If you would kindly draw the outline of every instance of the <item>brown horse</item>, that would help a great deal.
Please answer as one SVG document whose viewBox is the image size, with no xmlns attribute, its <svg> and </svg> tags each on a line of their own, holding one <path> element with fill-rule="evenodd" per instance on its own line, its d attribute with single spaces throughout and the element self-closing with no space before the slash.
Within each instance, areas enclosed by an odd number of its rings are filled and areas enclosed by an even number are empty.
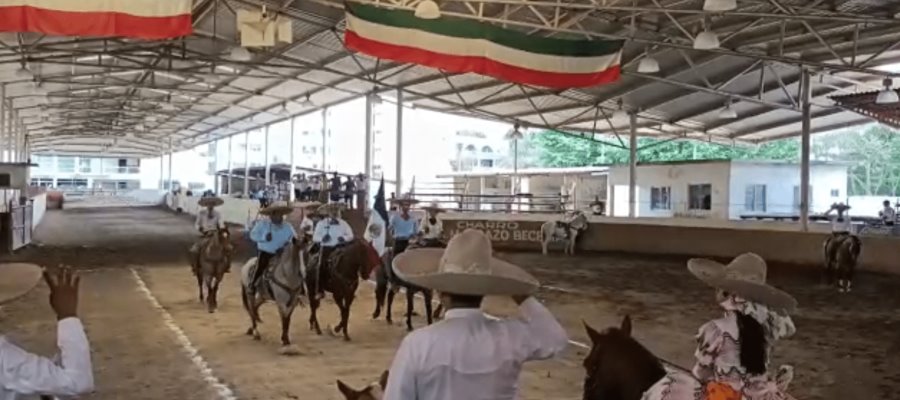
<svg viewBox="0 0 900 400">
<path fill-rule="evenodd" d="M 585 323 L 585 327 L 592 343 L 590 352 L 583 362 L 586 373 L 583 400 L 640 400 L 644 392 L 667 374 L 661 361 L 631 336 L 631 318 L 625 315 L 620 327 L 610 327 L 600 333 Z"/>
<path fill-rule="evenodd" d="M 858 258 L 861 252 L 861 241 L 858 236 L 852 235 L 844 235 L 840 236 L 830 235 L 825 241 L 823 247 L 825 259 L 825 267 L 824 280 L 827 285 L 832 285 L 836 283 L 840 293 L 850 292 Z"/>
<path fill-rule="evenodd" d="M 328 259 L 321 262 L 312 262 L 307 266 L 306 279 L 306 284 L 311 313 L 309 321 L 311 330 L 315 330 L 320 336 L 322 332 L 316 315 L 320 300 L 318 296 L 319 290 L 332 293 L 335 302 L 340 310 L 341 322 L 333 328 L 333 334 L 343 333 L 345 341 L 349 341 L 348 326 L 350 311 L 359 283 L 359 278 L 366 280 L 376 265 L 372 261 L 371 253 L 375 251 L 368 242 L 357 237 L 342 247 L 335 250 Z M 326 265 L 321 271 L 315 270 L 319 264 Z"/>
<path fill-rule="evenodd" d="M 199 250 L 199 268 L 194 272 L 197 279 L 200 302 L 204 301 L 204 285 L 206 288 L 206 300 L 208 312 L 213 313 L 217 308 L 217 291 L 225 273 L 230 267 L 230 255 L 232 248 L 230 241 L 230 235 L 227 229 L 219 229 L 214 232 L 208 238 L 204 238 L 204 242 Z"/>
<path fill-rule="evenodd" d="M 384 395 L 389 374 L 390 373 L 386 370 L 381 375 L 378 382 L 373 383 L 361 390 L 356 390 L 350 387 L 340 380 L 337 380 L 337 384 L 338 388 L 346 400 L 382 400 Z"/>
<path fill-rule="evenodd" d="M 406 317 L 406 323 L 408 331 L 413 331 L 412 318 L 414 315 L 414 298 L 417 293 L 422 292 L 426 311 L 427 324 L 432 325 L 434 318 L 432 307 L 433 291 L 428 289 L 413 285 L 400 279 L 393 271 L 392 261 L 394 257 L 393 249 L 388 249 L 381 259 L 381 266 L 376 273 L 376 288 L 375 292 L 376 302 L 376 307 L 371 318 L 376 319 L 380 316 L 382 307 L 384 307 L 386 320 L 387 324 L 392 324 L 392 308 L 393 300 L 396 294 L 401 288 L 405 290 L 407 310 Z M 417 246 L 411 243 L 407 250 L 415 249 Z M 387 301 L 385 306 L 385 296 Z"/>
</svg>

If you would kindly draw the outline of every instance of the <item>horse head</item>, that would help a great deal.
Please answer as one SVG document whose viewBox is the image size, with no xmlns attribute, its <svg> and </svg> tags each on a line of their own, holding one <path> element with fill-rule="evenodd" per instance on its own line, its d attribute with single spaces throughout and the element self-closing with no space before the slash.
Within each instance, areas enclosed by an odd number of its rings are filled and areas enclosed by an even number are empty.
<svg viewBox="0 0 900 400">
<path fill-rule="evenodd" d="M 346 400 L 380 400 L 383 398 L 389 373 L 388 371 L 384 371 L 380 377 L 378 382 L 372 384 L 361 390 L 356 390 L 350 387 L 340 380 L 336 380 L 338 388 Z"/>
<path fill-rule="evenodd" d="M 630 316 L 625 316 L 619 327 L 611 327 L 599 332 L 584 322 L 586 331 L 591 341 L 591 350 L 583 362 L 586 373 L 583 400 L 639 400 L 646 390 L 665 375 L 661 362 L 651 353 L 631 336 L 632 326 Z"/>
</svg>

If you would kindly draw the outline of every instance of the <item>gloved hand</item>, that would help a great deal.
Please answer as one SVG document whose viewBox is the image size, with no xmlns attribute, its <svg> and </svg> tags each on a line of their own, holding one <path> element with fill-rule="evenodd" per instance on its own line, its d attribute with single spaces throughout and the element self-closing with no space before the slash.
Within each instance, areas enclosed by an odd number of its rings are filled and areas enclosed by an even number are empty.
<svg viewBox="0 0 900 400">
<path fill-rule="evenodd" d="M 266 241 L 271 241 L 272 239 L 272 235 L 271 233 L 267 233 L 265 237 Z"/>
<path fill-rule="evenodd" d="M 344 243 L 345 241 L 344 237 L 338 237 L 337 241 L 339 242 L 337 243 Z"/>
<path fill-rule="evenodd" d="M 322 241 L 325 242 L 329 242 L 331 240 L 331 236 L 328 234 L 327 234 L 323 236 Z"/>
</svg>

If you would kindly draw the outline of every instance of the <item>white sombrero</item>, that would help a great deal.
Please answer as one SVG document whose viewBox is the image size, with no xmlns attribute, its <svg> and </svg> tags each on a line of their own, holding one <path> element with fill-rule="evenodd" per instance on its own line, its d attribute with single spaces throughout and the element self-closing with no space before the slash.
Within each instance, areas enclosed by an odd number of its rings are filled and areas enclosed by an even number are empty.
<svg viewBox="0 0 900 400">
<path fill-rule="evenodd" d="M 446 211 L 436 202 L 433 202 L 428 205 L 427 205 L 421 208 L 426 211 L 442 212 Z"/>
<path fill-rule="evenodd" d="M 480 296 L 491 295 L 527 295 L 537 290 L 539 283 L 532 275 L 515 265 L 493 257 L 491 241 L 481 230 L 468 229 L 451 238 L 446 249 L 432 248 L 424 248 L 408 250 L 397 256 L 393 261 L 394 270 L 401 279 L 415 285 L 451 294 Z"/>
<path fill-rule="evenodd" d="M 688 264 L 689 271 L 700 280 L 715 288 L 723 290 L 753 302 L 762 304 L 774 310 L 789 313 L 796 308 L 797 302 L 791 295 L 766 283 L 767 267 L 766 263 L 759 255 L 752 253 L 743 253 L 726 265 L 707 259 L 689 259 Z"/>
<path fill-rule="evenodd" d="M 217 197 L 203 197 L 198 200 L 198 205 L 205 207 L 213 206 L 214 207 L 224 204 L 224 199 Z"/>
<path fill-rule="evenodd" d="M 321 207 L 322 203 L 318 201 L 305 201 L 303 202 L 297 202 L 293 204 L 293 208 L 309 209 Z"/>
<path fill-rule="evenodd" d="M 42 269 L 37 265 L 21 263 L 11 263 L 7 264 L 0 264 L 0 304 L 8 303 L 25 295 L 37 285 L 42 275 Z"/>
</svg>

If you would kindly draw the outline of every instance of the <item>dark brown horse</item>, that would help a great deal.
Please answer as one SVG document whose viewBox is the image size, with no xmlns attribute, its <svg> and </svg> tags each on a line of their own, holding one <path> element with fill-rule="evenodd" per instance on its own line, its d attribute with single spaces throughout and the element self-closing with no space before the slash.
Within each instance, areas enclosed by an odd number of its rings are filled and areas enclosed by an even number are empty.
<svg viewBox="0 0 900 400">
<path fill-rule="evenodd" d="M 324 260 L 320 263 L 312 262 L 307 266 L 306 283 L 311 313 L 309 321 L 311 330 L 315 330 L 320 336 L 322 332 L 316 315 L 320 300 L 317 296 L 320 290 L 332 293 L 335 302 L 340 310 L 341 322 L 333 328 L 333 334 L 343 333 L 345 340 L 349 341 L 348 326 L 350 311 L 360 279 L 368 279 L 371 272 L 377 264 L 370 255 L 375 251 L 367 241 L 357 238 L 344 246 L 334 250 L 328 260 Z M 318 264 L 326 265 L 321 271 L 315 271 Z"/>
<path fill-rule="evenodd" d="M 405 290 L 407 310 L 406 315 L 406 323 L 408 331 L 413 331 L 412 320 L 412 316 L 415 315 L 414 308 L 414 298 L 417 293 L 422 293 L 426 310 L 427 322 L 430 326 L 433 322 L 432 302 L 433 296 L 433 291 L 428 289 L 413 285 L 400 279 L 393 271 L 392 261 L 394 256 L 393 249 L 388 249 L 381 259 L 381 264 L 376 274 L 376 307 L 371 318 L 376 319 L 380 316 L 382 307 L 384 307 L 386 320 L 388 324 L 392 324 L 392 306 L 393 300 L 396 294 L 401 288 Z M 407 250 L 411 250 L 416 247 L 411 243 Z M 385 297 L 388 299 L 385 305 Z"/>
<path fill-rule="evenodd" d="M 631 318 L 626 316 L 619 327 L 610 327 L 600 333 L 585 323 L 585 327 L 592 343 L 591 351 L 583 363 L 587 375 L 584 384 L 583 400 L 640 400 L 644 392 L 667 374 L 661 361 L 631 336 Z"/>
<path fill-rule="evenodd" d="M 840 236 L 830 235 L 826 240 L 823 246 L 825 261 L 825 267 L 824 280 L 827 285 L 837 284 L 839 292 L 849 292 L 851 289 L 852 282 L 856 267 L 858 258 L 861 252 L 861 241 L 858 236 L 852 235 L 842 235 Z"/>
<path fill-rule="evenodd" d="M 339 390 L 346 400 L 382 400 L 386 389 L 387 382 L 389 375 L 389 371 L 384 371 L 380 377 L 378 382 L 373 383 L 361 390 L 357 390 L 350 387 L 340 380 L 337 380 L 337 385 Z"/>
<path fill-rule="evenodd" d="M 210 237 L 204 238 L 204 242 L 199 249 L 199 267 L 195 272 L 198 285 L 199 296 L 200 302 L 204 301 L 204 285 L 206 289 L 206 300 L 208 312 L 213 313 L 217 308 L 217 294 L 219 286 L 225 273 L 230 267 L 230 254 L 232 250 L 232 246 L 230 242 L 230 235 L 227 229 L 220 229 L 210 234 Z"/>
</svg>

